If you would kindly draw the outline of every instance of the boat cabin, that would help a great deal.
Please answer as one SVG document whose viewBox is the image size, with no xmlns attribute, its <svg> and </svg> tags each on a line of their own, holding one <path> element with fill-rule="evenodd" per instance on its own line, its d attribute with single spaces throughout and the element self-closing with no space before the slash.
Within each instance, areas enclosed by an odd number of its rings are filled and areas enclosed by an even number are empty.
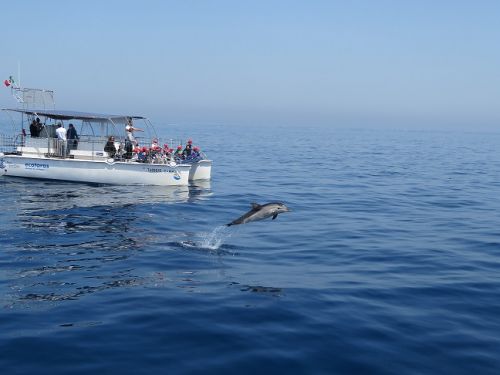
<svg viewBox="0 0 500 375">
<path fill-rule="evenodd" d="M 147 144 L 152 139 L 157 137 L 154 127 L 146 117 L 138 116 L 110 115 L 70 111 L 50 110 L 3 109 L 11 118 L 15 136 L 10 139 L 4 137 L 1 151 L 5 153 L 14 153 L 27 156 L 96 160 L 108 159 L 109 155 L 104 149 L 109 137 L 113 135 L 116 151 L 115 158 L 126 158 L 124 150 L 127 141 L 126 126 L 130 124 L 145 131 L 133 134 L 141 144 L 141 139 Z M 56 130 L 60 123 L 67 131 L 71 123 L 75 129 L 79 139 L 68 139 L 66 143 L 57 138 Z M 21 116 L 21 132 L 14 118 L 16 114 Z M 38 127 L 34 132 L 30 127 L 33 122 L 38 123 Z"/>
</svg>

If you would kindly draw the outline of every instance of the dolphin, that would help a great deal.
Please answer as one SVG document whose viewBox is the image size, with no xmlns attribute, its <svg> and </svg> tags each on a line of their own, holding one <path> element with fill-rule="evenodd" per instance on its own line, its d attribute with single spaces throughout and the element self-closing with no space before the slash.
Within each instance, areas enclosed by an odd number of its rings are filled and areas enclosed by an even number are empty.
<svg viewBox="0 0 500 375">
<path fill-rule="evenodd" d="M 237 219 L 226 225 L 227 226 L 249 223 L 250 222 L 265 219 L 272 216 L 273 221 L 280 213 L 289 212 L 290 210 L 285 204 L 278 202 L 272 202 L 262 205 L 255 203 L 251 204 L 252 209 Z"/>
</svg>

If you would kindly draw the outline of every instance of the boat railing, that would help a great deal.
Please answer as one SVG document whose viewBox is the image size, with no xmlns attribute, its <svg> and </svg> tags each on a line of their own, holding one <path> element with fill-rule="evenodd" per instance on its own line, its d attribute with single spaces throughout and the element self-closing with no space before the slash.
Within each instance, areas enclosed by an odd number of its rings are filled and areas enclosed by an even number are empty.
<svg viewBox="0 0 500 375">
<path fill-rule="evenodd" d="M 35 157 L 64 158 L 87 160 L 112 160 L 112 162 L 124 161 L 127 162 L 141 162 L 149 164 L 168 164 L 172 162 L 179 164 L 190 164 L 198 162 L 199 160 L 206 159 L 206 155 L 202 151 L 198 157 L 176 157 L 171 153 L 165 153 L 163 148 L 154 151 L 150 149 L 145 152 L 139 152 L 127 153 L 125 149 L 125 142 L 116 142 L 116 152 L 112 158 L 104 149 L 108 137 L 88 135 L 80 136 L 78 140 L 70 139 L 66 141 L 53 137 L 33 137 L 29 135 L 25 136 L 21 134 L 15 136 L 0 134 L 0 152 L 8 154 L 22 154 L 27 156 L 32 155 Z"/>
<path fill-rule="evenodd" d="M 108 155 L 104 152 L 105 137 L 82 137 L 79 139 L 69 139 L 65 141 L 54 137 L 37 137 L 25 136 L 22 142 L 14 143 L 17 151 L 27 154 L 34 154 L 38 156 L 49 157 L 85 159 L 89 160 L 102 159 Z M 10 143 L 6 141 L 5 143 Z"/>
<path fill-rule="evenodd" d="M 23 143 L 22 142 L 22 135 L 13 136 L 11 135 L 0 134 L 0 152 L 5 153 L 15 153 L 17 150 L 17 146 L 18 146 Z"/>
<path fill-rule="evenodd" d="M 21 151 L 26 154 L 34 154 L 39 156 L 50 157 L 68 157 L 70 149 L 67 142 L 57 138 L 49 137 L 35 137 L 27 136 L 23 145 Z"/>
</svg>

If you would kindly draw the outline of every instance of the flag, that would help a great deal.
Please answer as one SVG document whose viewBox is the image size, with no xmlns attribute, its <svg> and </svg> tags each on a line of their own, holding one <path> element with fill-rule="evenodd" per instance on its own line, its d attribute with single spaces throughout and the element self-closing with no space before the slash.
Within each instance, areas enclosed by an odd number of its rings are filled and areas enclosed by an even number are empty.
<svg viewBox="0 0 500 375">
<path fill-rule="evenodd" d="M 9 79 L 4 80 L 4 84 L 7 88 L 8 87 L 15 84 L 15 82 L 12 76 L 9 76 Z"/>
</svg>

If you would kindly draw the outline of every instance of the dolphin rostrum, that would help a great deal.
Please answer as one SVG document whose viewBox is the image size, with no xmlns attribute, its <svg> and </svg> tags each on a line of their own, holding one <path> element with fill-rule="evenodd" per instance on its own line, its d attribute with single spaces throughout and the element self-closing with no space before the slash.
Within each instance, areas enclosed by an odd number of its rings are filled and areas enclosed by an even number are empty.
<svg viewBox="0 0 500 375">
<path fill-rule="evenodd" d="M 255 203 L 251 203 L 252 209 L 237 219 L 226 225 L 228 226 L 247 223 L 260 220 L 265 219 L 272 216 L 273 221 L 280 213 L 289 212 L 290 210 L 285 204 L 278 202 L 273 202 L 262 205 Z"/>
</svg>

